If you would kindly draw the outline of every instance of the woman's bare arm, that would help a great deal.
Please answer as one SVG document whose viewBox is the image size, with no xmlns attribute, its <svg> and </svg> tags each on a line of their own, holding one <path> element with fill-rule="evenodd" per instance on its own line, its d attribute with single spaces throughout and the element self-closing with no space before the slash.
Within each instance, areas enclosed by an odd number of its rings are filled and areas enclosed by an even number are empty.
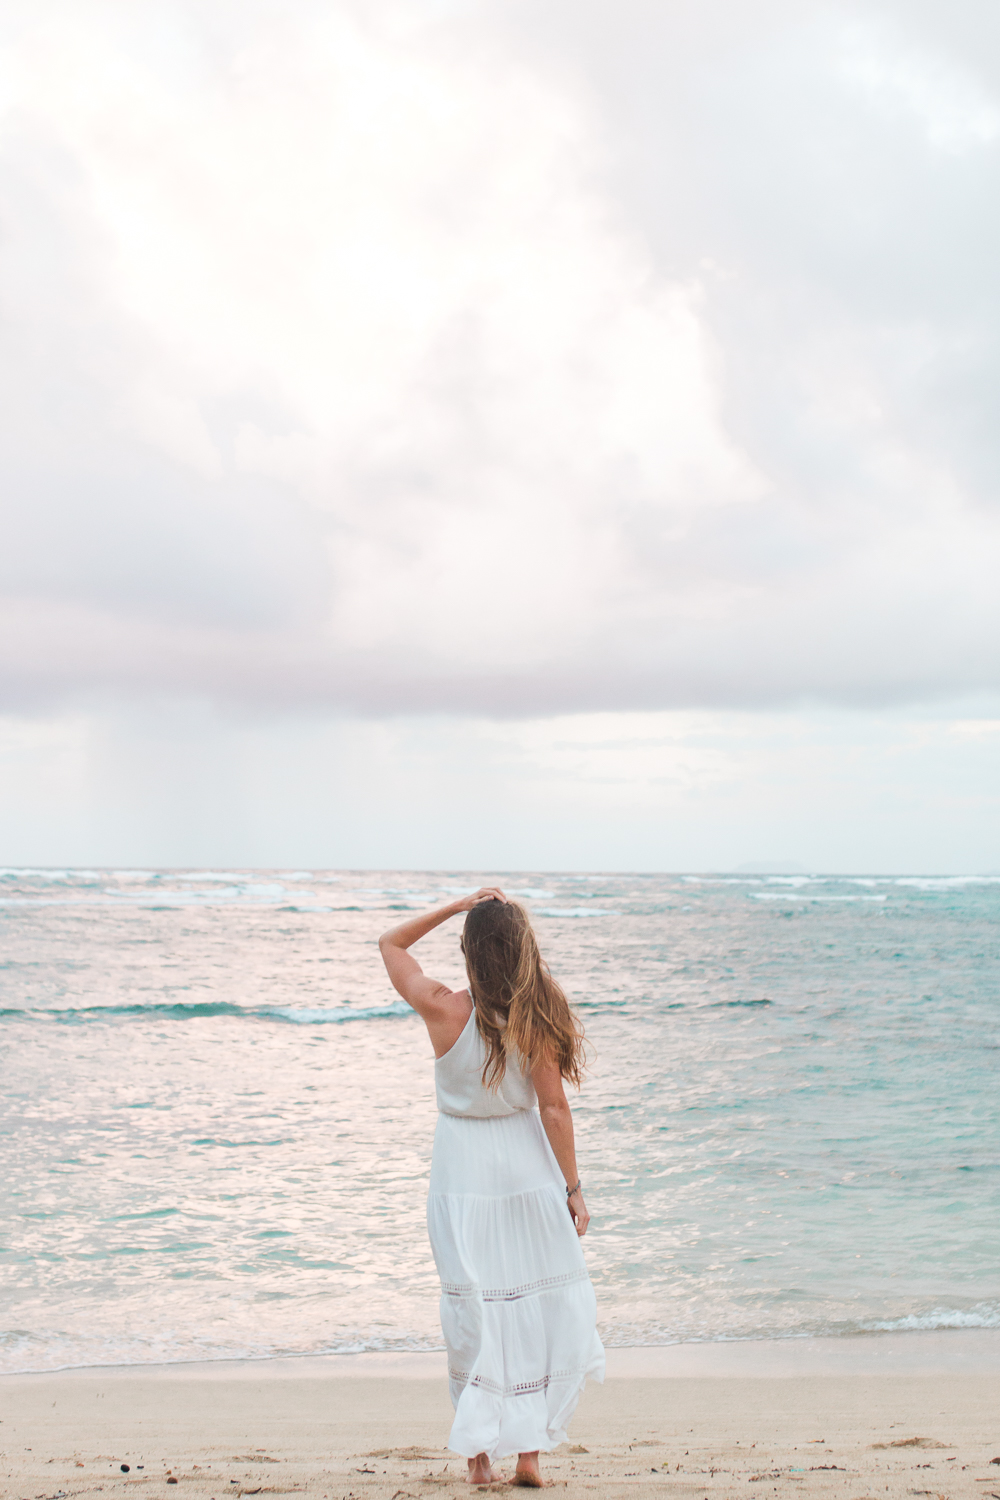
<svg viewBox="0 0 1000 1500">
<path fill-rule="evenodd" d="M 446 904 L 428 913 L 412 917 L 383 934 L 379 940 L 379 947 L 391 982 L 399 994 L 421 1015 L 428 1027 L 436 1051 L 438 1040 L 434 1030 L 438 1022 L 447 1018 L 454 992 L 446 985 L 425 975 L 420 965 L 407 949 L 451 917 L 467 911 L 478 902 L 488 900 L 507 900 L 502 892 L 494 888 L 483 888 L 474 894 Z"/>
<path fill-rule="evenodd" d="M 565 1095 L 563 1080 L 555 1062 L 546 1060 L 536 1065 L 531 1074 L 538 1100 L 541 1120 L 556 1159 L 565 1179 L 567 1188 L 573 1188 L 579 1181 L 575 1151 L 574 1129 L 571 1110 Z M 578 1186 L 566 1202 L 580 1237 L 586 1233 L 590 1218 L 581 1190 Z"/>
</svg>

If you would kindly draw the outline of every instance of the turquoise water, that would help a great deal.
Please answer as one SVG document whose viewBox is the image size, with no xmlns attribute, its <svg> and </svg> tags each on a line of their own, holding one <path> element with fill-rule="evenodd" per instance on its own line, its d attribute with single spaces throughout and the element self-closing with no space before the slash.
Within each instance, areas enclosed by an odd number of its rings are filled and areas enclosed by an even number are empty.
<svg viewBox="0 0 1000 1500">
<path fill-rule="evenodd" d="M 497 874 L 7 871 L 0 874 L 0 1192 L 0 1369 L 369 1349 L 437 1347 L 437 1285 L 423 1227 L 433 1112 L 430 1047 L 419 1022 L 392 996 L 378 958 L 376 936 L 404 910 L 424 907 Z M 585 1021 L 593 1052 L 591 1076 L 575 1107 L 582 1171 L 594 1220 L 587 1247 L 607 1342 L 633 1344 L 1000 1324 L 999 879 L 622 876 L 559 877 L 521 872 L 502 879 L 533 911 L 543 947 Z M 421 944 L 430 973 L 460 983 L 457 922 Z"/>
</svg>

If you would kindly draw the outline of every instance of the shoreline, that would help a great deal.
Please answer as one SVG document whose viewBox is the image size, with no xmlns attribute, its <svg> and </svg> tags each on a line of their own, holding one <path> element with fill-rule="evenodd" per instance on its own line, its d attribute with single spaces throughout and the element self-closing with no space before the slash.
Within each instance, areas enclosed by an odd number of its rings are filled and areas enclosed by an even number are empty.
<svg viewBox="0 0 1000 1500">
<path fill-rule="evenodd" d="M 672 1344 L 611 1347 L 606 1350 L 608 1379 L 753 1378 L 793 1379 L 798 1377 L 903 1375 L 1000 1374 L 1000 1329 L 967 1328 L 899 1331 L 775 1339 L 690 1342 Z M 362 1378 L 405 1380 L 445 1380 L 447 1368 L 445 1351 L 365 1351 L 244 1358 L 59 1367 L 51 1370 L 0 1372 L 0 1391 L 9 1382 L 60 1378 L 77 1379 L 131 1380 L 144 1376 L 167 1380 L 256 1380 L 267 1377 L 278 1381 L 308 1377 L 325 1379 Z"/>
</svg>

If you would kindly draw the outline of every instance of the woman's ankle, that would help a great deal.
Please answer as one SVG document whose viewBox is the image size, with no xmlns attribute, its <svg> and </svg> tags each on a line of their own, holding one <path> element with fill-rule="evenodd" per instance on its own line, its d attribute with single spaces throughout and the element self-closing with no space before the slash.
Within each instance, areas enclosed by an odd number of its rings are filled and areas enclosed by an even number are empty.
<svg viewBox="0 0 1000 1500">
<path fill-rule="evenodd" d="M 470 1479 L 474 1482 L 488 1482 L 492 1477 L 492 1466 L 487 1454 L 481 1453 L 475 1457 L 467 1459 Z"/>
</svg>

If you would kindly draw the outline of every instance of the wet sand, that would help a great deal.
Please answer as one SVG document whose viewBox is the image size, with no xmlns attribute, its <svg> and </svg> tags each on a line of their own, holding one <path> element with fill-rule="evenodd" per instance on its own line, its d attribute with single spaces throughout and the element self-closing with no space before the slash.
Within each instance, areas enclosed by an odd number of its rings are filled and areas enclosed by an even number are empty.
<svg viewBox="0 0 1000 1500">
<path fill-rule="evenodd" d="M 1000 1500 L 1000 1419 L 1000 1334 L 912 1335 L 879 1338 L 610 1351 L 608 1382 L 588 1388 L 572 1424 L 569 1443 L 542 1461 L 554 1486 L 595 1499 L 643 1492 L 692 1500 L 737 1496 L 765 1500 L 806 1492 L 817 1500 Z M 219 1500 L 228 1495 L 300 1495 L 322 1500 L 405 1500 L 466 1495 L 465 1462 L 445 1450 L 451 1413 L 440 1355 L 355 1357 L 81 1371 L 0 1377 L 0 1494 L 13 1500 L 61 1500 L 65 1497 Z"/>
</svg>

